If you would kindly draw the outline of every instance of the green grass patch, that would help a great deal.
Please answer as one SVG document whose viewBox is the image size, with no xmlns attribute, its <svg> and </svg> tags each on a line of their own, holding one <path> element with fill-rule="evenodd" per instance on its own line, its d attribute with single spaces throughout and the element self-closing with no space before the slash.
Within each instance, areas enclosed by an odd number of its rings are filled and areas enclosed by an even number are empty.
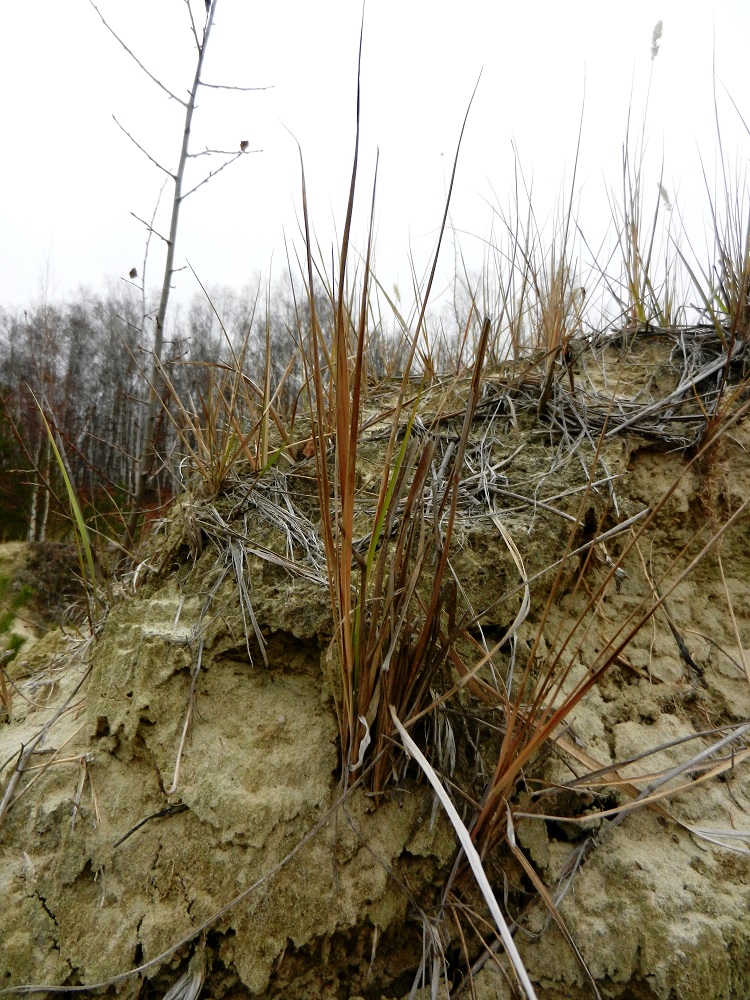
<svg viewBox="0 0 750 1000">
<path fill-rule="evenodd" d="M 31 601 L 33 597 L 33 591 L 30 586 L 24 585 L 14 594 L 8 597 L 8 592 L 11 582 L 9 577 L 0 575 L 0 635 L 8 634 L 17 612 Z"/>
<path fill-rule="evenodd" d="M 23 645 L 27 641 L 25 637 L 17 633 L 11 632 L 8 638 L 6 650 L 13 652 L 13 657 L 10 657 L 10 660 L 14 659 Z"/>
<path fill-rule="evenodd" d="M 13 655 L 10 659 L 14 658 L 26 640 L 24 636 L 11 631 L 17 612 L 33 599 L 33 589 L 27 585 L 22 585 L 15 594 L 8 595 L 12 580 L 8 576 L 0 575 L 0 636 L 4 637 L 5 651 L 12 651 Z"/>
</svg>

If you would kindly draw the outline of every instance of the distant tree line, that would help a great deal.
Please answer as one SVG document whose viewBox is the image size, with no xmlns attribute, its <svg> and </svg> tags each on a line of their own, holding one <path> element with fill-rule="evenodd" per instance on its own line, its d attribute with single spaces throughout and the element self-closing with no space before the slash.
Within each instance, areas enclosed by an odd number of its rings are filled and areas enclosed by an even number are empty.
<svg viewBox="0 0 750 1000">
<path fill-rule="evenodd" d="M 105 512 L 126 509 L 135 486 L 148 387 L 150 337 L 139 297 L 128 290 L 101 295 L 82 291 L 74 300 L 64 304 L 44 302 L 19 311 L 0 310 L 0 540 L 17 539 L 40 541 L 63 530 L 58 517 L 65 508 L 63 481 L 42 416 L 43 410 L 79 496 L 91 511 Z M 222 290 L 210 298 L 196 298 L 187 310 L 176 311 L 166 341 L 163 366 L 181 399 L 195 401 L 206 391 L 209 363 L 225 362 L 245 345 L 243 371 L 256 381 L 264 376 L 266 344 L 270 343 L 270 377 L 272 390 L 297 353 L 300 304 L 289 294 L 280 291 L 270 312 L 254 288 L 240 295 Z M 174 493 L 180 459 L 180 438 L 168 414 L 175 411 L 174 401 L 162 386 L 154 466 L 149 471 L 149 502 L 158 508 Z M 300 388 L 301 372 L 295 364 L 284 385 L 287 398 Z"/>
<path fill-rule="evenodd" d="M 59 538 L 69 532 L 68 507 L 63 479 L 45 423 L 46 419 L 90 524 L 115 538 L 135 495 L 149 387 L 153 318 L 134 287 L 99 294 L 83 290 L 65 304 L 43 301 L 19 310 L 0 309 L 0 541 L 22 539 L 32 542 Z M 154 462 L 149 470 L 145 513 L 160 513 L 183 483 L 184 438 L 178 430 L 182 415 L 174 395 L 200 419 L 202 402 L 208 398 L 218 365 L 233 365 L 238 359 L 249 382 L 262 389 L 267 375 L 277 414 L 287 418 L 306 404 L 301 348 L 309 334 L 310 310 L 306 292 L 287 282 L 271 290 L 257 285 L 239 293 L 223 288 L 195 298 L 189 307 L 175 310 L 165 340 L 163 366 L 175 394 L 160 383 Z M 398 330 L 384 331 L 382 320 L 373 317 L 369 336 L 368 375 L 376 380 L 398 370 L 407 345 Z M 322 345 L 331 344 L 332 314 L 330 291 L 320 285 L 314 292 Z"/>
</svg>

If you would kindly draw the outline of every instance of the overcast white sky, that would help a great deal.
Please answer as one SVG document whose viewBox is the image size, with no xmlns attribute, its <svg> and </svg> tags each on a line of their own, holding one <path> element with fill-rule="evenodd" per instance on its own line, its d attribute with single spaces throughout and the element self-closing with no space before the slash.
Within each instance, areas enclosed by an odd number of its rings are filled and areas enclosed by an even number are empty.
<svg viewBox="0 0 750 1000">
<path fill-rule="evenodd" d="M 409 285 L 408 252 L 421 271 L 427 264 L 442 213 L 445 186 L 464 113 L 478 75 L 482 73 L 459 164 L 451 218 L 471 265 L 479 268 L 493 221 L 491 203 L 506 205 L 513 186 L 514 142 L 542 218 L 571 174 L 582 105 L 585 117 L 578 180 L 581 220 L 595 243 L 608 226 L 606 187 L 618 188 L 629 103 L 640 127 L 651 68 L 650 38 L 656 21 L 663 20 L 663 37 L 653 71 L 646 129 L 653 185 L 663 157 L 665 186 L 685 213 L 695 239 L 706 201 L 699 151 L 712 179 L 716 148 L 712 80 L 715 60 L 724 147 L 729 161 L 745 169 L 750 143 L 746 130 L 724 93 L 724 85 L 750 122 L 747 43 L 750 36 L 750 4 L 745 0 L 672 0 L 495 2 L 478 0 L 368 0 L 362 66 L 361 220 L 366 214 L 376 147 L 381 151 L 377 209 L 377 266 L 385 287 Z M 40 297 L 45 279 L 51 298 L 72 297 L 79 284 L 100 292 L 143 261 L 145 231 L 130 213 L 150 219 L 163 177 L 116 126 L 113 116 L 158 160 L 173 169 L 179 150 L 184 111 L 148 80 L 106 30 L 87 0 L 6 0 L 3 12 L 4 55 L 0 64 L 2 155 L 0 306 L 22 306 Z M 245 157 L 184 203 L 177 261 L 189 260 L 204 284 L 240 287 L 260 273 L 284 268 L 283 232 L 296 239 L 300 197 L 299 160 L 290 129 L 303 147 L 313 225 L 326 251 L 344 219 L 353 146 L 357 51 L 361 6 L 356 0 L 219 0 L 204 73 L 206 82 L 274 88 L 254 93 L 204 91 L 196 117 L 193 148 L 236 149 L 243 138 L 264 152 Z M 184 0 L 99 0 L 101 12 L 147 67 L 176 93 L 188 93 L 195 57 Z M 187 271 L 178 281 L 178 297 L 186 301 L 198 287 Z M 157 226 L 166 232 L 170 194 L 165 190 Z M 157 286 L 161 257 L 154 254 L 147 283 Z M 203 157 L 194 162 L 189 183 L 208 165 Z M 204 0 L 192 0 L 195 15 L 203 24 Z"/>
</svg>

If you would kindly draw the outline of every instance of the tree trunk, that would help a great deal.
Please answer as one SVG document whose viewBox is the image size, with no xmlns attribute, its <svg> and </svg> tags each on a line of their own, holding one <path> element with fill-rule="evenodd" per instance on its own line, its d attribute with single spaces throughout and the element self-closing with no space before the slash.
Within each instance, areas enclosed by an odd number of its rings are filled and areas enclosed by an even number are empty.
<svg viewBox="0 0 750 1000">
<path fill-rule="evenodd" d="M 174 260 L 185 167 L 187 162 L 192 121 L 205 53 L 218 0 L 213 0 L 202 40 L 198 50 L 198 59 L 192 88 L 186 110 L 182 145 L 177 173 L 173 175 L 174 185 L 174 194 L 163 285 L 156 321 L 152 364 L 145 424 L 143 429 L 138 470 L 132 509 L 122 542 L 125 549 L 131 549 L 136 536 L 147 480 L 153 463 L 157 406 L 159 398 L 160 368 L 163 353 L 164 331 L 174 271 Z"/>
</svg>

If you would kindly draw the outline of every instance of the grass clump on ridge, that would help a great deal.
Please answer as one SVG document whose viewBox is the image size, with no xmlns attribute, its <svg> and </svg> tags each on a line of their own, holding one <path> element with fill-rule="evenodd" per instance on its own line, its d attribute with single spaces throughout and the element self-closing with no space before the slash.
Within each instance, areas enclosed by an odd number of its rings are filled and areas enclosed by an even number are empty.
<svg viewBox="0 0 750 1000">
<path fill-rule="evenodd" d="M 561 894 L 550 892 L 516 842 L 515 827 L 522 819 L 545 818 L 555 790 L 543 789 L 519 809 L 519 793 L 541 752 L 552 745 L 585 770 L 570 786 L 579 793 L 602 782 L 616 784 L 625 800 L 573 820 L 584 822 L 598 816 L 609 830 L 634 808 L 646 806 L 702 837 L 729 846 L 718 834 L 688 826 L 666 805 L 667 785 L 708 761 L 717 775 L 746 757 L 744 725 L 710 736 L 679 767 L 642 781 L 625 781 L 616 763 L 604 768 L 564 733 L 581 700 L 616 666 L 627 664 L 628 646 L 666 606 L 671 596 L 745 516 L 750 498 L 699 528 L 676 556 L 669 558 L 592 658 L 583 649 L 606 596 L 620 582 L 677 490 L 710 461 L 721 439 L 748 414 L 750 383 L 746 303 L 748 247 L 717 236 L 724 278 L 702 286 L 706 315 L 678 326 L 674 277 L 656 280 L 653 248 L 663 189 L 645 232 L 641 164 L 625 153 L 623 205 L 612 210 L 623 270 L 614 278 L 593 262 L 593 281 L 614 303 L 614 318 L 594 326 L 572 251 L 573 188 L 551 250 L 546 250 L 530 210 L 523 225 L 502 220 L 509 239 L 504 269 L 476 289 L 466 282 L 469 305 L 463 327 L 454 343 L 430 336 L 427 308 L 440 244 L 413 318 L 404 318 L 376 280 L 370 237 L 357 275 L 349 279 L 350 239 L 359 152 L 358 119 L 354 163 L 337 270 L 329 276 L 315 256 L 303 180 L 304 250 L 301 267 L 305 298 L 298 303 L 297 353 L 280 384 L 300 365 L 301 389 L 286 423 L 269 380 L 249 387 L 242 372 L 242 351 L 219 369 L 227 392 L 211 391 L 198 405 L 179 403 L 188 464 L 209 499 L 241 472 L 259 485 L 270 475 L 292 510 L 285 475 L 301 461 L 313 463 L 333 627 L 332 656 L 343 788 L 365 781 L 377 799 L 408 778 L 406 744 L 433 781 L 452 788 L 479 859 L 505 848 L 530 880 L 576 955 L 595 996 L 598 990 L 557 909 Z M 584 462 L 584 482 L 566 492 L 575 498 L 561 510 L 561 495 L 545 495 L 543 471 L 532 496 L 507 489 L 490 459 L 489 431 L 477 432 L 478 419 L 514 421 L 529 413 L 554 443 L 560 462 Z M 500 599 L 515 609 L 509 625 L 490 642 L 475 639 L 489 608 L 471 608 L 453 566 L 456 523 L 477 518 L 477 507 L 498 532 L 518 574 L 518 583 Z M 625 517 L 606 463 L 608 442 L 627 431 L 684 452 L 684 466 L 652 506 Z M 496 499 L 503 496 L 562 515 L 570 525 L 557 561 L 531 573 L 526 566 L 523 537 L 516 537 Z M 469 703 L 488 715 L 497 752 L 479 793 L 449 780 L 455 733 L 450 717 L 465 714 Z M 628 384 L 624 363 L 614 385 L 607 383 L 606 352 L 635 359 L 642 344 L 655 337 L 669 344 L 673 381 L 668 391 Z M 453 919 L 467 884 L 468 866 L 459 856 L 433 920 L 436 929 Z M 382 470 L 364 493 L 360 485 L 360 455 L 369 429 L 383 433 Z M 377 339 L 379 376 L 371 336 L 382 298 L 389 304 L 397 334 L 390 342 Z M 570 625 L 553 624 L 562 597 L 577 609 Z M 240 591 L 257 632 L 240 560 L 234 560 Z M 545 595 L 532 628 L 532 595 L 542 587 Z M 578 862 L 595 849 L 600 837 L 586 837 Z M 534 991 L 521 965 L 515 971 L 527 997 Z M 531 627 L 532 635 L 525 657 L 518 637 Z M 466 948 L 465 971 L 470 978 L 473 949 Z M 325 291 L 325 323 L 320 311 L 320 285 Z M 686 261 L 678 252 L 669 267 Z M 484 315 L 491 298 L 497 309 Z"/>
</svg>

